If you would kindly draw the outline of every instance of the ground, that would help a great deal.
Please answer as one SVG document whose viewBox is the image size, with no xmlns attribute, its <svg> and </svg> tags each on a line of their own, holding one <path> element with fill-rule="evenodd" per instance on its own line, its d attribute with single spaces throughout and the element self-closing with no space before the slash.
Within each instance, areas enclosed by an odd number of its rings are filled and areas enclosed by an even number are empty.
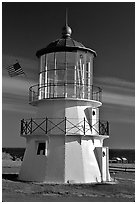
<svg viewBox="0 0 137 204">
<path fill-rule="evenodd" d="M 21 162 L 22 161 L 3 161 L 3 169 L 2 198 L 3 202 L 51 202 L 56 202 L 60 201 L 67 202 L 71 201 L 76 202 L 114 202 L 135 202 L 135 172 L 115 171 L 111 170 L 111 176 L 116 182 L 112 184 L 41 184 L 29 182 L 23 182 L 18 180 L 17 178 Z"/>
</svg>

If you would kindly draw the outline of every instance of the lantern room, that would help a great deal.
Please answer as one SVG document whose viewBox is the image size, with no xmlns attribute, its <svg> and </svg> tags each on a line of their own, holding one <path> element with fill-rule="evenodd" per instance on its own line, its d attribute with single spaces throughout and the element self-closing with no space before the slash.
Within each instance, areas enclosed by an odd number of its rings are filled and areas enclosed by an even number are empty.
<svg viewBox="0 0 137 204">
<path fill-rule="evenodd" d="M 39 59 L 40 66 L 39 79 L 39 84 L 34 86 L 30 88 L 30 102 L 37 100 L 53 98 L 67 98 L 95 100 L 100 101 L 101 89 L 98 87 L 93 87 L 93 60 L 96 55 L 95 51 L 85 47 L 85 46 L 78 42 L 71 38 L 72 29 L 67 25 L 62 28 L 62 37 L 59 39 L 49 44 L 47 47 L 37 51 L 36 55 Z"/>
</svg>

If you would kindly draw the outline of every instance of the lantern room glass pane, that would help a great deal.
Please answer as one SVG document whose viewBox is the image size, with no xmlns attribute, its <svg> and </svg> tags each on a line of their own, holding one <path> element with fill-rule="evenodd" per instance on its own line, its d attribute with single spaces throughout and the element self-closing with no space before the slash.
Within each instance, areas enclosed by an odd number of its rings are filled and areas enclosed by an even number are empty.
<svg viewBox="0 0 137 204">
<path fill-rule="evenodd" d="M 51 70 L 54 69 L 54 53 L 51 53 L 47 54 L 47 70 Z"/>
<path fill-rule="evenodd" d="M 45 55 L 44 55 L 40 57 L 40 72 L 43 72 L 45 69 Z"/>
<path fill-rule="evenodd" d="M 93 80 L 92 82 L 93 72 L 93 54 L 92 54 L 88 52 L 78 50 L 76 53 L 76 51 L 72 52 L 63 52 L 49 53 L 44 55 L 40 57 L 41 70 L 39 78 L 40 82 L 39 92 L 40 98 L 44 98 L 65 97 L 72 98 L 91 99 L 92 93 L 92 86 Z"/>
<path fill-rule="evenodd" d="M 77 56 L 76 52 L 66 52 L 66 57 L 67 65 L 67 69 L 71 69 L 75 67 L 74 66 L 76 65 L 76 56 Z"/>
<path fill-rule="evenodd" d="M 65 82 L 65 71 L 60 69 L 58 70 L 56 70 L 56 83 L 60 84 Z"/>
<path fill-rule="evenodd" d="M 65 58 L 66 60 L 66 56 L 65 52 L 57 52 L 56 55 L 56 68 L 55 66 L 56 72 L 56 83 L 60 83 L 58 84 L 63 83 L 65 82 L 65 75 L 66 77 L 65 73 L 66 67 L 65 61 L 66 62 Z"/>
</svg>

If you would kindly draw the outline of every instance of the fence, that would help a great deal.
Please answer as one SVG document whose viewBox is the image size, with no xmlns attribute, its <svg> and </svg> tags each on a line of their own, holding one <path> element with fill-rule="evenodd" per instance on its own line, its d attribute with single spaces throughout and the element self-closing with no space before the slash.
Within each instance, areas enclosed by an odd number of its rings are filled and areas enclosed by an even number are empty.
<svg viewBox="0 0 137 204">
<path fill-rule="evenodd" d="M 99 121 L 101 120 L 95 121 L 88 121 L 84 118 L 85 119 L 79 120 L 74 118 L 70 119 L 66 118 L 66 117 L 62 119 L 63 118 L 49 118 L 45 117 L 47 118 L 43 118 L 27 119 L 28 120 L 22 119 L 21 122 L 21 135 L 27 135 L 40 133 L 38 134 L 56 134 L 75 135 L 99 135 L 109 135 L 109 125 L 108 121 Z"/>
</svg>

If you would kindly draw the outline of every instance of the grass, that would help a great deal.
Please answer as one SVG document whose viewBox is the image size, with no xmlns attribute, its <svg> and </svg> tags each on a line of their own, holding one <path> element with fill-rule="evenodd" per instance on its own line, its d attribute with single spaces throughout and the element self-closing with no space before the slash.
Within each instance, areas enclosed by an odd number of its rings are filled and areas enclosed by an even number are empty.
<svg viewBox="0 0 137 204">
<path fill-rule="evenodd" d="M 135 202 L 135 174 L 126 172 L 118 172 L 114 174 L 112 172 L 111 176 L 117 180 L 117 184 L 100 184 L 102 185 L 96 184 L 39 184 L 31 182 L 22 182 L 17 179 L 18 174 L 20 166 L 18 161 L 13 163 L 9 162 L 7 166 L 4 162 L 3 165 L 3 171 L 2 196 L 3 202 L 60 202 L 115 202 Z"/>
</svg>

